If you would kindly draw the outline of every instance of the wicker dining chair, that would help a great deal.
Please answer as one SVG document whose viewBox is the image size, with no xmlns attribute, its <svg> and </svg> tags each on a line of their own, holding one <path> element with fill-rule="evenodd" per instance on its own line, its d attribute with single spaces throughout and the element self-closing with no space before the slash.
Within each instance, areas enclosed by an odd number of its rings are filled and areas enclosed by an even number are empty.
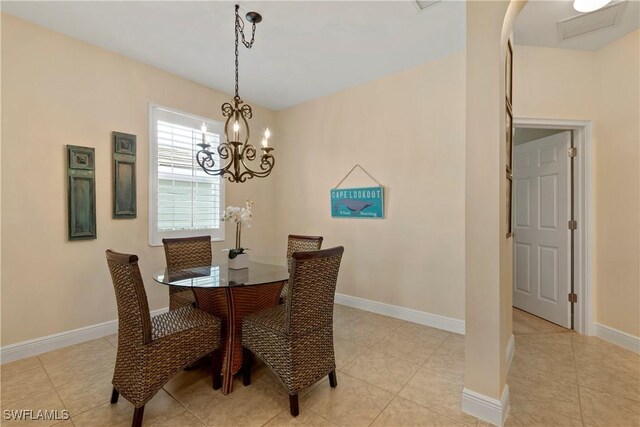
<svg viewBox="0 0 640 427">
<path fill-rule="evenodd" d="M 323 238 L 322 236 L 289 235 L 286 255 L 289 272 L 291 271 L 292 254 L 295 252 L 306 251 L 316 251 L 321 249 Z M 280 298 L 283 302 L 286 300 L 288 292 L 288 283 L 283 287 Z"/>
<path fill-rule="evenodd" d="M 188 268 L 210 266 L 212 262 L 211 240 L 211 236 L 196 236 L 198 237 L 178 238 L 168 238 L 162 240 L 164 247 L 167 269 L 183 269 Z M 181 307 L 187 306 L 191 306 L 195 304 L 195 297 L 192 290 L 177 286 L 169 286 L 169 310 L 174 310 Z"/>
<path fill-rule="evenodd" d="M 210 353 L 212 360 L 212 373 L 213 389 L 221 388 L 221 370 L 220 339 L 221 322 L 217 317 L 190 306 L 179 308 L 151 318 L 143 282 L 139 269 L 137 256 L 106 250 L 106 257 L 116 295 L 118 314 L 118 340 L 117 355 L 112 383 L 113 387 L 111 403 L 116 404 L 120 394 L 135 406 L 132 426 L 141 426 L 145 404 L 176 374 L 188 365 Z"/>
<path fill-rule="evenodd" d="M 289 395 L 291 416 L 299 415 L 298 392 L 328 375 L 331 388 L 337 386 L 336 370 L 333 340 L 333 312 L 336 283 L 344 247 L 336 247 L 331 249 L 292 253 L 291 273 L 286 303 L 243 317 L 242 338 L 244 358 L 243 370 L 243 382 L 245 386 L 250 384 L 252 353 L 259 357 L 276 375 L 285 386 Z"/>
</svg>

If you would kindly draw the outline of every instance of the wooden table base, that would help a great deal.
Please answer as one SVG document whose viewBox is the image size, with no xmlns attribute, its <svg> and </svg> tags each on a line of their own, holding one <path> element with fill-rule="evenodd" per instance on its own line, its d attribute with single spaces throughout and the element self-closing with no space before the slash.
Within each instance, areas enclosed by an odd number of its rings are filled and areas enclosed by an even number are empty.
<svg viewBox="0 0 640 427">
<path fill-rule="evenodd" d="M 242 317 L 251 313 L 274 306 L 278 304 L 280 294 L 285 282 L 270 283 L 257 286 L 245 286 L 218 288 L 193 288 L 198 307 L 216 316 L 222 320 L 223 363 L 222 370 L 223 381 L 222 394 L 228 394 L 232 391 L 234 374 L 238 373 L 242 366 Z"/>
</svg>

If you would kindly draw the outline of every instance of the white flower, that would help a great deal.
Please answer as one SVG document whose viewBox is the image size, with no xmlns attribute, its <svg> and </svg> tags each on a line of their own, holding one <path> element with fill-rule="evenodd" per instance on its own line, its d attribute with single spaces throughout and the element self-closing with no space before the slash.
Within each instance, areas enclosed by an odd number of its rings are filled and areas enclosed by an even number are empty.
<svg viewBox="0 0 640 427">
<path fill-rule="evenodd" d="M 243 227 L 250 227 L 250 223 L 251 221 L 252 215 L 250 211 L 246 209 L 243 209 L 240 215 L 240 222 Z"/>
<path fill-rule="evenodd" d="M 245 207 L 241 208 L 240 207 L 228 206 L 225 210 L 223 215 L 222 220 L 238 224 L 243 227 L 250 227 L 252 218 L 252 214 L 251 210 L 253 202 L 247 199 Z"/>
</svg>

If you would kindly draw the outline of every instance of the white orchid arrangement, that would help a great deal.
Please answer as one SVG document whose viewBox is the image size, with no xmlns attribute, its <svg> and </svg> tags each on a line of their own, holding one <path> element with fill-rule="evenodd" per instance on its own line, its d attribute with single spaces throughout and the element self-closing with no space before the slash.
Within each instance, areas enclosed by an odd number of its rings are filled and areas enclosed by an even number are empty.
<svg viewBox="0 0 640 427">
<path fill-rule="evenodd" d="M 252 212 L 253 201 L 247 200 L 245 206 L 241 208 L 239 207 L 229 206 L 225 209 L 222 221 L 230 222 L 236 224 L 236 239 L 235 248 L 229 250 L 229 259 L 233 259 L 238 255 L 243 253 L 249 248 L 243 248 L 241 245 L 241 232 L 243 227 L 251 228 Z"/>
</svg>

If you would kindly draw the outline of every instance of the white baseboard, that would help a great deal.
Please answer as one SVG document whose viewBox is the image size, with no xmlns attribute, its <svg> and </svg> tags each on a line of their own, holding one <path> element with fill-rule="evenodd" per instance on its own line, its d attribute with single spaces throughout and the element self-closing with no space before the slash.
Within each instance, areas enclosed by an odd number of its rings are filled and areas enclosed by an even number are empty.
<svg viewBox="0 0 640 427">
<path fill-rule="evenodd" d="M 47 336 L 29 340 L 1 347 L 0 350 L 0 364 L 11 362 L 77 344 L 117 333 L 118 325 L 118 320 L 113 320 L 102 323 L 88 326 Z M 151 311 L 152 316 L 167 312 L 169 307 L 167 307 Z"/>
<path fill-rule="evenodd" d="M 335 301 L 336 303 L 372 312 L 379 314 L 428 326 L 460 334 L 465 334 L 465 324 L 463 320 L 448 317 L 407 308 L 388 304 L 351 296 L 342 294 L 336 294 Z"/>
<path fill-rule="evenodd" d="M 640 337 L 632 335 L 614 328 L 597 323 L 595 323 L 595 335 L 604 340 L 622 347 L 636 353 L 640 353 Z"/>
<path fill-rule="evenodd" d="M 515 339 L 513 334 L 512 334 L 508 342 L 506 350 L 507 374 L 508 373 L 514 356 L 515 348 Z"/>
<path fill-rule="evenodd" d="M 462 404 L 462 410 L 466 413 L 481 419 L 482 420 L 501 427 L 503 426 L 507 416 L 509 408 L 509 390 L 508 385 L 505 385 L 501 399 L 498 400 L 465 388 L 463 389 Z"/>
<path fill-rule="evenodd" d="M 106 322 L 46 336 L 0 347 L 0 364 L 6 363 L 33 356 L 117 333 L 117 319 Z M 336 294 L 336 303 L 400 319 L 460 334 L 465 334 L 464 321 L 457 319 L 398 306 L 378 302 L 342 294 Z M 150 312 L 153 316 L 169 311 L 167 307 Z"/>
</svg>

